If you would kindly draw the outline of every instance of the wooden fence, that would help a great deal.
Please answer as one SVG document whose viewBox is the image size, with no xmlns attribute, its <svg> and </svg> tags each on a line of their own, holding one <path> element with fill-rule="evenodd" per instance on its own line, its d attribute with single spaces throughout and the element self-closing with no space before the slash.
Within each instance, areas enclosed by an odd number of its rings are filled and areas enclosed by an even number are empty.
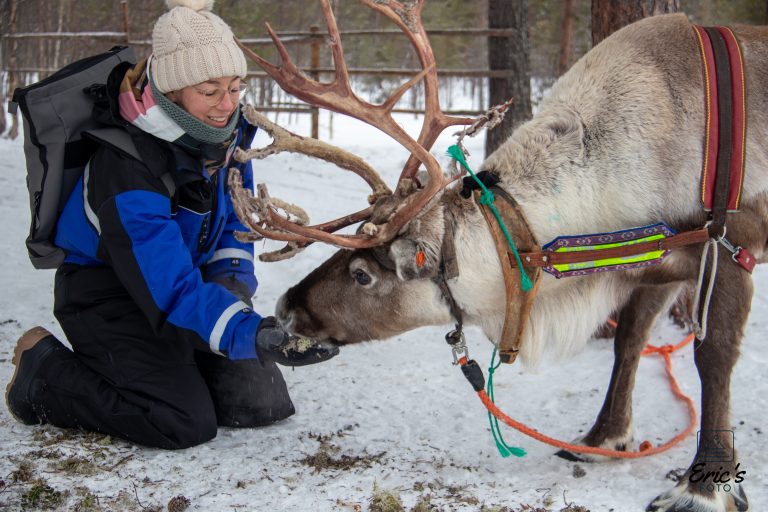
<svg viewBox="0 0 768 512">
<path fill-rule="evenodd" d="M 128 25 L 127 3 L 123 2 L 123 32 L 62 32 L 12 33 L 1 36 L 9 42 L 24 39 L 69 39 L 88 38 L 92 40 L 104 39 L 115 43 L 124 44 L 137 48 L 151 48 L 151 41 L 146 39 L 132 39 Z M 325 44 L 326 36 L 317 25 L 306 31 L 285 31 L 278 34 L 285 45 L 310 45 L 310 66 L 303 71 L 313 78 L 317 79 L 324 75 L 333 73 L 335 69 L 321 66 L 321 47 Z M 311 117 L 311 137 L 318 138 L 319 109 L 301 102 L 278 104 L 261 104 L 255 105 L 257 109 L 268 112 L 308 113 Z M 515 34 L 514 29 L 440 29 L 426 31 L 431 36 L 472 37 L 509 37 Z M 509 77 L 510 70 L 490 70 L 486 68 L 474 69 L 438 69 L 438 77 L 488 78 Z M 422 70 L 416 69 L 392 68 L 348 68 L 350 76 L 406 77 L 417 74 Z M 403 34 L 399 29 L 381 29 L 377 30 L 348 30 L 340 33 L 343 38 Z M 10 73 L 38 73 L 46 76 L 56 70 L 30 67 L 23 68 L 15 65 L 14 59 L 10 59 L 3 71 Z M 240 40 L 250 46 L 268 46 L 274 43 L 268 38 L 259 38 L 247 37 Z M 447 110 L 446 115 L 476 115 L 480 112 L 462 110 Z M 247 78 L 268 77 L 265 72 L 250 70 Z M 424 110 L 400 108 L 393 112 L 422 114 Z"/>
</svg>

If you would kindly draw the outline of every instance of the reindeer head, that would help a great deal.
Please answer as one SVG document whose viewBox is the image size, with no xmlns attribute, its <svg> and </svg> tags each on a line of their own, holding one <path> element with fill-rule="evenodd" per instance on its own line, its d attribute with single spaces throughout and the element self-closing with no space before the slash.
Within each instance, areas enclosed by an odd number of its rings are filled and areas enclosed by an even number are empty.
<svg viewBox="0 0 768 512">
<path fill-rule="evenodd" d="M 348 343 L 374 339 L 384 339 L 418 327 L 450 321 L 450 313 L 436 282 L 441 262 L 441 250 L 445 229 L 444 210 L 441 202 L 437 202 L 411 220 L 401 234 L 392 241 L 380 246 L 355 250 L 340 250 L 283 295 L 278 301 L 276 315 L 287 330 L 315 339 L 332 339 L 338 342 Z"/>
</svg>

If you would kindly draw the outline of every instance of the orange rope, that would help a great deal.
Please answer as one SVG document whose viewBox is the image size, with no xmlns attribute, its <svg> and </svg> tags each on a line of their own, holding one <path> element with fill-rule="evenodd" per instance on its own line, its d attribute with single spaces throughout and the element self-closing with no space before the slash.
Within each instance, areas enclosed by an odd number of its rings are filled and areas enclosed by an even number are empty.
<svg viewBox="0 0 768 512">
<path fill-rule="evenodd" d="M 496 406 L 484 390 L 479 391 L 478 395 L 485 406 L 493 415 L 515 429 L 541 442 L 576 453 L 600 455 L 617 458 L 628 458 L 633 459 L 657 454 L 665 451 L 677 444 L 690 434 L 696 426 L 697 416 L 693 400 L 681 391 L 676 380 L 673 375 L 670 354 L 690 343 L 695 338 L 692 332 L 681 342 L 676 345 L 666 345 L 659 347 L 648 344 L 640 355 L 660 354 L 665 359 L 665 370 L 670 382 L 670 385 L 675 396 L 686 404 L 689 415 L 689 425 L 685 430 L 665 443 L 653 448 L 649 441 L 642 442 L 638 451 L 621 451 L 602 448 L 571 444 L 545 435 L 509 417 Z M 462 366 L 468 362 L 467 357 L 463 357 L 458 361 Z M 615 322 L 609 321 L 614 327 Z"/>
</svg>

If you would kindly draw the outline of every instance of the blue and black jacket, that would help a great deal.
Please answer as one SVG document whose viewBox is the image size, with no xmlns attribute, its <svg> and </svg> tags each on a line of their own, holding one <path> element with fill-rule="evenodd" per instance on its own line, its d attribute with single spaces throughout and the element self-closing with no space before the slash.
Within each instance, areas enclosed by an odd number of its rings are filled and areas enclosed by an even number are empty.
<svg viewBox="0 0 768 512">
<path fill-rule="evenodd" d="M 228 164 L 210 176 L 201 158 L 196 158 L 175 145 L 145 133 L 123 122 L 119 124 L 130 133 L 141 160 L 107 144 L 98 148 L 67 202 L 58 222 L 55 243 L 67 252 L 65 263 L 88 267 L 110 266 L 158 334 L 172 328 L 174 334 L 193 343 L 203 342 L 214 352 L 232 359 L 256 358 L 255 336 L 262 317 L 223 286 L 210 281 L 225 279 L 234 280 L 249 298 L 257 288 L 253 262 L 253 244 L 238 242 L 233 235 L 234 231 L 246 231 L 234 213 L 227 183 Z M 241 118 L 238 125 L 236 145 L 247 148 L 256 131 Z M 243 173 L 244 185 L 252 189 L 253 182 L 251 162 L 237 165 Z M 172 177 L 175 186 L 167 187 L 167 175 Z"/>
</svg>

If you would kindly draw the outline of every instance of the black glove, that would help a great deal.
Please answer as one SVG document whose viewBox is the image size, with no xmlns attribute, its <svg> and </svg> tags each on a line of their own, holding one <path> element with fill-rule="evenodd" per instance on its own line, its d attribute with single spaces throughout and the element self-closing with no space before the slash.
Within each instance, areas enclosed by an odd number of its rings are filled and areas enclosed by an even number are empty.
<svg viewBox="0 0 768 512">
<path fill-rule="evenodd" d="M 470 198 L 474 190 L 480 188 L 480 187 L 476 180 L 471 176 L 467 176 L 462 179 L 462 188 L 459 194 L 466 199 Z M 500 181 L 500 179 L 497 173 L 493 171 L 482 171 L 476 174 L 477 178 L 488 188 L 492 187 Z"/>
<path fill-rule="evenodd" d="M 286 366 L 302 366 L 322 362 L 332 358 L 340 353 L 338 347 L 329 343 L 308 341 L 288 334 L 279 324 L 275 318 L 271 316 L 263 318 L 256 334 L 256 349 L 259 360 L 270 361 Z"/>
</svg>

